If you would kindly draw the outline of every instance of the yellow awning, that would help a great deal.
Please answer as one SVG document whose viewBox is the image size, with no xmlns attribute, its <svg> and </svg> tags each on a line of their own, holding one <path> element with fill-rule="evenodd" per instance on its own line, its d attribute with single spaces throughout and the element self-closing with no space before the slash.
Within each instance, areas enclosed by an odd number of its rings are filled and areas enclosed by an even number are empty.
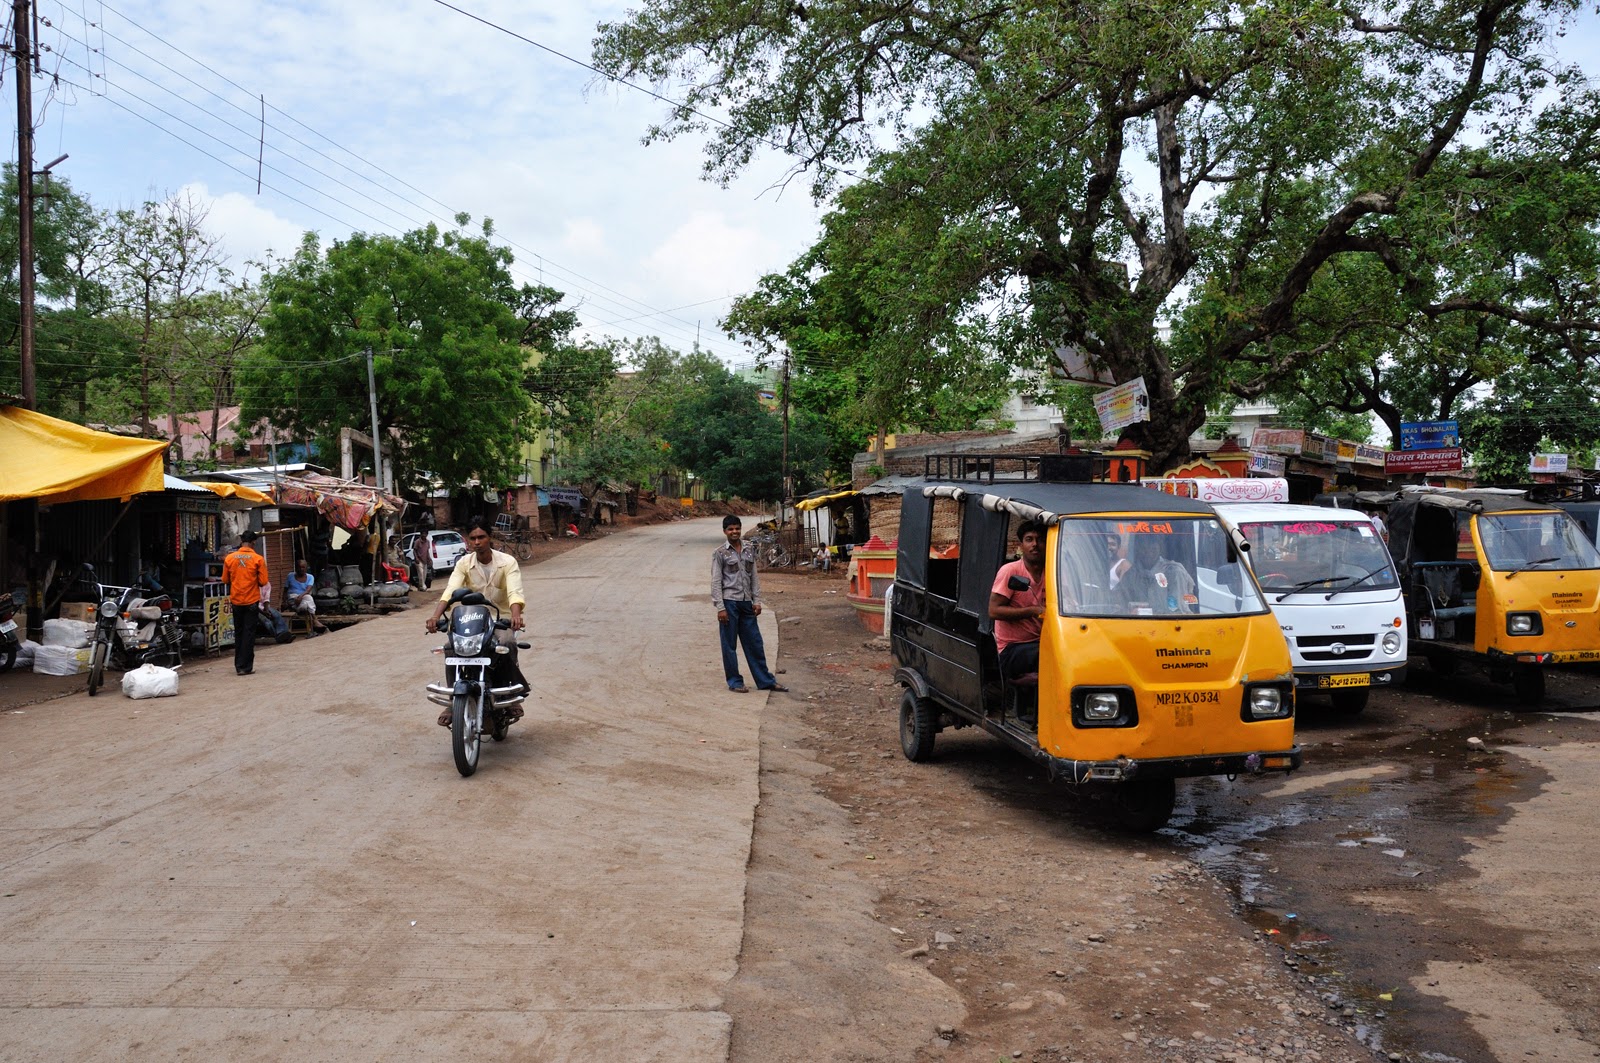
<svg viewBox="0 0 1600 1063">
<path fill-rule="evenodd" d="M 268 495 L 247 485 L 225 482 L 191 481 L 195 486 L 205 488 L 224 498 L 234 498 L 248 502 L 271 505 L 274 500 Z"/>
<path fill-rule="evenodd" d="M 168 444 L 165 440 L 135 439 L 102 432 L 16 407 L 0 406 L 0 502 L 34 498 L 45 504 L 94 499 L 127 499 L 136 494 L 163 491 L 163 456 Z"/>
<path fill-rule="evenodd" d="M 819 508 L 833 501 L 848 498 L 858 494 L 858 491 L 849 489 L 803 500 L 795 504 L 796 510 L 807 511 Z"/>
</svg>

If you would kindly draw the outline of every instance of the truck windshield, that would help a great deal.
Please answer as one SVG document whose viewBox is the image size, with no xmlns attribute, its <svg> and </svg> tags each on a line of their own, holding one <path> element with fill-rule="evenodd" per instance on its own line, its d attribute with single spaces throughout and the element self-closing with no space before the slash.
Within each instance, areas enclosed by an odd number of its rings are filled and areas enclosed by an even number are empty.
<svg viewBox="0 0 1600 1063">
<path fill-rule="evenodd" d="M 1072 518 L 1062 521 L 1057 560 L 1058 598 L 1062 615 L 1109 617 L 1201 615 L 1232 616 L 1265 612 L 1266 606 L 1216 518 L 1160 516 Z"/>
<path fill-rule="evenodd" d="M 1585 537 L 1579 525 L 1565 512 L 1538 512 L 1534 513 L 1484 514 L 1478 517 L 1480 537 L 1488 564 L 1494 571 L 1517 571 L 1531 568 L 1545 570 L 1600 569 L 1600 553 Z"/>
<path fill-rule="evenodd" d="M 1263 592 L 1270 597 L 1277 593 L 1310 593 L 1348 588 L 1354 590 L 1387 590 L 1399 586 L 1391 558 L 1375 527 L 1368 521 L 1296 520 L 1240 524 L 1240 532 L 1250 544 L 1250 561 Z"/>
</svg>

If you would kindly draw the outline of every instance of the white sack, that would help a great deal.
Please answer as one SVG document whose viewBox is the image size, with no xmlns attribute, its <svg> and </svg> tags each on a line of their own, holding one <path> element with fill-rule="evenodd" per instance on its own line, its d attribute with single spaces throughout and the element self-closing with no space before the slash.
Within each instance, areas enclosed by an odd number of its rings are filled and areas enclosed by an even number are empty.
<svg viewBox="0 0 1600 1063">
<path fill-rule="evenodd" d="M 158 697 L 175 696 L 178 692 L 178 674 L 176 670 L 150 664 L 146 664 L 124 674 L 122 681 L 123 692 L 130 698 L 139 699 Z"/>
<path fill-rule="evenodd" d="M 90 622 L 67 619 L 48 619 L 43 622 L 43 645 L 50 646 L 80 648 L 89 646 L 95 626 Z"/>
<path fill-rule="evenodd" d="M 28 640 L 23 640 L 18 647 L 15 666 L 19 668 L 31 668 L 36 652 L 41 647 L 39 643 Z"/>
<path fill-rule="evenodd" d="M 73 675 L 88 672 L 92 650 L 88 648 L 76 648 L 45 644 L 40 646 L 35 653 L 33 670 L 36 674 L 59 675 Z"/>
</svg>

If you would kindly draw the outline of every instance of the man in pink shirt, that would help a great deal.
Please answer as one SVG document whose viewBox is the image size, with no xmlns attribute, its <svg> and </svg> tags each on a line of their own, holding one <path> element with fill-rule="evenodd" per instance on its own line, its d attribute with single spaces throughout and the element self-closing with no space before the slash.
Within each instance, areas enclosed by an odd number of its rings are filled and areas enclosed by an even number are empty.
<svg viewBox="0 0 1600 1063">
<path fill-rule="evenodd" d="M 1000 567 L 991 590 L 989 606 L 1002 674 L 1009 679 L 1037 671 L 1045 599 L 1044 566 L 1047 531 L 1042 523 L 1030 520 L 1022 523 L 1018 529 L 1021 558 Z M 1010 583 L 1014 578 L 1027 583 L 1026 589 L 1018 589 Z"/>
</svg>

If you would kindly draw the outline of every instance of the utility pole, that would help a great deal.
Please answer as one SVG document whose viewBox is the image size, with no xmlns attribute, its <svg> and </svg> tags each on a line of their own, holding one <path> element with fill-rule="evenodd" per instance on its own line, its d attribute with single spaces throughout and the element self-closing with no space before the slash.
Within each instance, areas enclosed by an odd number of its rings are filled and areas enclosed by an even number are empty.
<svg viewBox="0 0 1600 1063">
<path fill-rule="evenodd" d="M 379 434 L 379 425 L 374 373 L 373 352 L 369 345 L 365 351 L 369 390 L 369 399 L 372 423 L 372 441 L 374 453 L 374 469 L 376 482 L 379 489 L 385 489 L 381 444 Z"/>
<path fill-rule="evenodd" d="M 792 500 L 792 494 L 788 460 L 789 442 L 789 393 L 790 371 L 790 352 L 785 348 L 781 388 L 782 430 L 782 484 L 783 504 L 786 508 Z M 781 512 L 780 520 L 784 518 Z"/>
<path fill-rule="evenodd" d="M 36 409 L 35 348 L 35 288 L 33 238 L 33 204 L 32 183 L 34 134 L 32 121 L 31 84 L 32 49 L 29 32 L 32 21 L 29 0 L 13 0 L 14 55 L 15 59 L 14 73 L 17 89 L 18 191 L 19 321 L 20 388 L 24 407 Z"/>
</svg>

